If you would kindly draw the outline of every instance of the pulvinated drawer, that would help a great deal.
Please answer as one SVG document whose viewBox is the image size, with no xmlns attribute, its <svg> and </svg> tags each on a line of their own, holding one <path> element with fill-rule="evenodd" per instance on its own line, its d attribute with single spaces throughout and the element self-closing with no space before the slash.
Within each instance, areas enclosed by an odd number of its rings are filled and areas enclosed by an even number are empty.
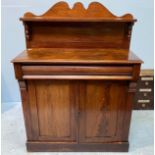
<svg viewBox="0 0 155 155">
<path fill-rule="evenodd" d="M 122 79 L 131 80 L 133 77 L 133 67 L 131 66 L 90 66 L 75 66 L 59 65 L 55 66 L 51 65 L 24 65 L 23 64 L 22 69 L 23 78 L 27 79 L 32 78 L 55 78 L 53 77 L 60 78 L 71 78 L 69 79 L 80 78 L 81 76 L 81 79 L 86 78 L 91 78 L 104 79 L 108 78 L 115 79 Z"/>
</svg>

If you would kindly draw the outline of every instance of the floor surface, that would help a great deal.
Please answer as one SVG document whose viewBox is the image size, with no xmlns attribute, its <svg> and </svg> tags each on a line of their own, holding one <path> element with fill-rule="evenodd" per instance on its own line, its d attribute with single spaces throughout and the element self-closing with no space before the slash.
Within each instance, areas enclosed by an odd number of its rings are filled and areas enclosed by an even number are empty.
<svg viewBox="0 0 155 155">
<path fill-rule="evenodd" d="M 72 154 L 79 155 L 153 155 L 154 150 L 153 146 L 154 142 L 153 139 L 154 135 L 153 130 L 153 120 L 154 116 L 153 115 L 153 111 L 133 111 L 131 124 L 130 135 L 129 142 L 130 140 L 130 148 L 128 153 L 104 153 L 106 152 L 100 153 L 102 152 L 94 153 L 65 153 L 30 153 L 26 152 L 25 143 L 26 139 L 25 135 L 25 131 L 21 106 L 19 104 L 1 114 L 2 115 L 2 155 L 74 155 Z"/>
</svg>

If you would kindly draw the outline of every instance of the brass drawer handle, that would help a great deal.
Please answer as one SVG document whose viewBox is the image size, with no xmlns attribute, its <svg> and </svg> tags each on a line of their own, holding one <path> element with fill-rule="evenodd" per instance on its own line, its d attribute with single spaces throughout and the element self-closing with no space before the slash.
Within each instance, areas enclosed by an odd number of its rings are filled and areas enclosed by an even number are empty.
<svg viewBox="0 0 155 155">
<path fill-rule="evenodd" d="M 144 81 L 153 81 L 153 77 L 142 77 L 141 80 Z"/>
<path fill-rule="evenodd" d="M 138 100 L 138 103 L 150 103 L 150 100 Z"/>
<path fill-rule="evenodd" d="M 139 92 L 151 92 L 153 90 L 151 89 L 139 89 Z"/>
</svg>

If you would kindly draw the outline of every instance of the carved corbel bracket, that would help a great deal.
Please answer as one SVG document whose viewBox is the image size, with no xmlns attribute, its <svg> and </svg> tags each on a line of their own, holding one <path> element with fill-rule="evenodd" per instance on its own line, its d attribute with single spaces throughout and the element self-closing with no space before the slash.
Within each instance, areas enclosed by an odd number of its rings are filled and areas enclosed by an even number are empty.
<svg viewBox="0 0 155 155">
<path fill-rule="evenodd" d="M 26 101 L 27 99 L 27 86 L 26 81 L 22 80 L 20 80 L 18 81 L 21 93 L 22 99 L 22 101 Z"/>
<path fill-rule="evenodd" d="M 132 30 L 132 26 L 133 28 L 134 23 L 128 23 L 128 34 L 127 35 L 129 39 L 131 38 Z"/>
<path fill-rule="evenodd" d="M 30 34 L 31 36 L 30 28 L 28 24 L 28 23 L 25 22 L 24 24 L 25 28 L 25 32 L 26 40 L 30 40 Z"/>
</svg>

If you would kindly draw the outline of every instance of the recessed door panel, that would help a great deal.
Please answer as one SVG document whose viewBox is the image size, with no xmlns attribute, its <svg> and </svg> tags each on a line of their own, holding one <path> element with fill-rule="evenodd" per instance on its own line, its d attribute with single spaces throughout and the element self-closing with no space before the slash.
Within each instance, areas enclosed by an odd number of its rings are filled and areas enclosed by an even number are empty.
<svg viewBox="0 0 155 155">
<path fill-rule="evenodd" d="M 123 82 L 119 82 L 97 81 L 86 81 L 82 83 L 81 82 L 80 91 L 80 110 L 79 108 L 80 114 L 80 141 L 83 142 L 106 142 L 114 140 L 114 141 L 118 141 L 121 137 L 120 133 L 119 135 L 119 130 L 120 130 L 123 124 L 123 120 L 120 116 L 121 110 L 125 105 L 125 100 L 127 92 L 127 84 Z"/>
<path fill-rule="evenodd" d="M 34 92 L 35 90 L 35 100 L 37 109 L 39 134 L 39 140 L 44 140 L 65 141 L 75 141 L 76 139 L 76 131 L 75 127 L 76 121 L 75 123 L 76 110 L 75 112 L 76 107 L 74 93 L 75 89 L 75 85 L 74 83 L 69 81 L 49 80 L 37 80 L 35 81 L 30 81 L 29 83 L 29 88 L 32 89 L 32 87 Z M 32 86 L 30 88 L 30 85 L 34 85 Z M 32 100 L 29 101 L 32 102 Z"/>
</svg>

